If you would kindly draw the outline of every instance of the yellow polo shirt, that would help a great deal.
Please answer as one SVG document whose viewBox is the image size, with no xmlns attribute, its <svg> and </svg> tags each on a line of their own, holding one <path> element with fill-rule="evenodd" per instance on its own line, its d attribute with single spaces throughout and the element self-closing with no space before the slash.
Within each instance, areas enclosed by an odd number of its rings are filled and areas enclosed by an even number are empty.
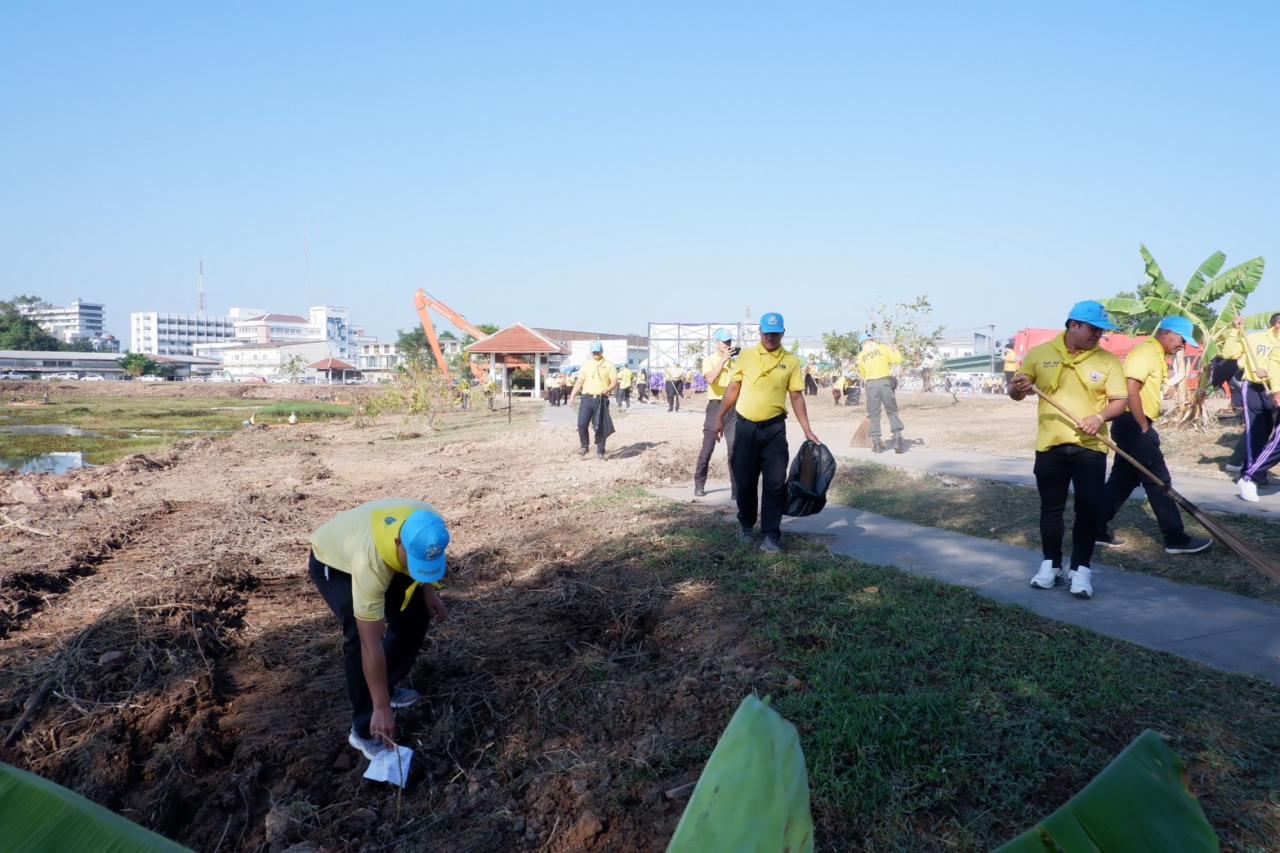
<svg viewBox="0 0 1280 853">
<path fill-rule="evenodd" d="M 581 394 L 601 395 L 613 384 L 616 378 L 616 372 L 614 366 L 606 360 L 593 358 L 581 368 L 582 383 Z"/>
<path fill-rule="evenodd" d="M 1222 358 L 1226 360 L 1242 360 L 1244 356 L 1244 346 L 1243 333 L 1239 330 L 1232 328 L 1227 332 L 1225 337 L 1222 342 L 1219 353 Z"/>
<path fill-rule="evenodd" d="M 315 531 L 311 538 L 311 546 L 317 560 L 326 565 L 351 575 L 354 616 L 359 620 L 376 621 L 385 618 L 385 596 L 395 573 L 408 574 L 407 568 L 400 563 L 394 542 L 405 519 L 417 510 L 437 511 L 426 502 L 400 498 L 385 498 L 368 502 L 334 517 Z"/>
<path fill-rule="evenodd" d="M 1072 356 L 1067 351 L 1064 333 L 1051 340 L 1029 351 L 1018 372 L 1029 377 L 1035 386 L 1053 398 L 1079 419 L 1102 413 L 1110 400 L 1128 398 L 1122 363 L 1113 355 L 1098 347 Z M 1089 436 L 1080 431 L 1074 423 L 1045 401 L 1039 400 L 1036 451 L 1046 451 L 1057 445 L 1072 444 L 1106 453 L 1106 445 L 1095 436 Z M 1105 423 L 1099 435 L 1109 435 Z"/>
<path fill-rule="evenodd" d="M 1018 363 L 1015 349 L 1008 348 L 1004 350 L 1003 372 L 1010 372 L 1017 371 Z"/>
<path fill-rule="evenodd" d="M 708 383 L 708 400 L 722 400 L 725 392 L 730 383 L 733 372 L 736 367 L 735 359 L 730 358 L 725 363 L 716 377 Z M 701 362 L 701 371 L 705 377 L 706 371 L 712 367 L 719 359 L 719 354 L 704 356 Z"/>
<path fill-rule="evenodd" d="M 730 382 L 742 382 L 735 409 L 736 413 L 750 421 L 761 422 L 787 413 L 788 392 L 804 392 L 804 377 L 799 357 L 780 347 L 773 353 L 768 352 L 761 343 L 740 353 L 730 377 Z"/>
<path fill-rule="evenodd" d="M 1140 394 L 1143 412 L 1149 421 L 1158 418 L 1162 410 L 1163 384 L 1168 376 L 1168 367 L 1164 350 L 1158 340 L 1152 338 L 1135 346 L 1123 361 L 1124 378 L 1136 380 L 1143 384 Z"/>
<path fill-rule="evenodd" d="M 620 388 L 627 389 L 631 388 L 633 383 L 634 374 L 629 368 L 624 366 L 617 374 L 619 385 Z"/>
<path fill-rule="evenodd" d="M 1245 378 L 1248 382 L 1261 383 L 1253 368 L 1253 363 L 1257 364 L 1258 369 L 1267 371 L 1270 376 L 1270 371 L 1266 366 L 1270 353 L 1280 346 L 1280 339 L 1271 328 L 1264 331 L 1252 332 L 1247 334 L 1247 344 L 1253 356 L 1252 361 L 1244 351 L 1242 346 L 1238 364 L 1243 369 Z"/>
<path fill-rule="evenodd" d="M 872 341 L 864 345 L 857 355 L 856 366 L 860 377 L 865 381 L 887 378 L 891 375 L 893 366 L 901 364 L 902 356 L 897 349 L 887 344 Z"/>
<path fill-rule="evenodd" d="M 1268 373 L 1268 378 L 1266 382 L 1268 390 L 1273 394 L 1280 393 L 1280 345 L 1270 347 L 1266 362 L 1260 363 L 1260 368 Z"/>
</svg>

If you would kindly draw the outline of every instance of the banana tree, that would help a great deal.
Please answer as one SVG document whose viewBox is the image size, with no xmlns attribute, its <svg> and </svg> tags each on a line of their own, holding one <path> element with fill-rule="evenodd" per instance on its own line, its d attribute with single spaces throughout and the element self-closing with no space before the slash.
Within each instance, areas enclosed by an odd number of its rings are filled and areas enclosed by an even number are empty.
<svg viewBox="0 0 1280 853">
<path fill-rule="evenodd" d="M 1112 314 L 1131 317 L 1146 315 L 1133 331 L 1139 334 L 1151 334 L 1162 317 L 1180 315 L 1192 320 L 1204 348 L 1200 364 L 1203 371 L 1218 353 L 1236 316 L 1242 315 L 1249 295 L 1259 286 L 1266 262 L 1258 257 L 1222 272 L 1227 257 L 1221 252 L 1215 252 L 1200 265 L 1184 287 L 1179 289 L 1170 283 L 1146 246 L 1142 245 L 1139 250 L 1144 260 L 1147 282 L 1140 290 L 1140 298 L 1118 297 L 1103 301 Z M 1188 403 L 1186 396 L 1187 369 L 1180 353 L 1174 371 L 1184 377 L 1177 390 L 1178 408 L 1176 417 L 1179 422 L 1204 421 L 1203 401 L 1209 390 L 1203 381 L 1199 383 L 1195 398 Z M 1267 314 L 1256 314 L 1245 319 L 1246 329 L 1266 328 Z"/>
</svg>

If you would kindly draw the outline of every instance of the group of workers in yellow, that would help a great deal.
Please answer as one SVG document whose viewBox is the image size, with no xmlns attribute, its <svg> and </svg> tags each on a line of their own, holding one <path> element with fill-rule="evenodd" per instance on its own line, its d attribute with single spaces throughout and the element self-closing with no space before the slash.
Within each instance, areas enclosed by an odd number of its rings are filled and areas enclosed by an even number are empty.
<svg viewBox="0 0 1280 853">
<path fill-rule="evenodd" d="M 1096 545 L 1122 545 L 1108 526 L 1135 487 L 1142 481 L 1170 554 L 1197 553 L 1212 543 L 1187 535 L 1178 509 L 1160 485 L 1144 481 L 1131 463 L 1117 457 L 1108 479 L 1106 436 L 1168 484 L 1169 474 L 1153 423 L 1160 415 L 1169 378 L 1167 360 L 1196 338 L 1193 324 L 1183 316 L 1164 317 L 1154 334 L 1121 361 L 1098 345 L 1104 332 L 1116 329 L 1102 304 L 1086 300 L 1071 307 L 1062 334 L 1028 352 L 1020 366 L 1006 358 L 1009 397 L 1017 401 L 1039 392 L 1034 473 L 1040 500 L 1041 563 L 1029 583 L 1039 590 L 1067 583 L 1074 597 L 1093 597 L 1091 561 Z M 432 620 L 443 621 L 449 615 L 438 591 L 445 574 L 450 535 L 444 519 L 429 503 L 405 498 L 382 498 L 341 513 L 317 529 L 310 540 L 309 576 L 340 623 L 343 639 L 343 667 L 353 717 L 347 741 L 370 759 L 389 747 L 395 736 L 394 710 L 414 704 L 421 696 L 405 683 Z M 708 383 L 708 398 L 694 479 L 695 495 L 704 496 L 710 458 L 719 439 L 725 440 L 741 542 L 750 542 L 759 521 L 762 552 L 779 553 L 789 454 L 784 423 L 791 409 L 808 441 L 821 444 L 807 417 L 803 362 L 781 345 L 785 328 L 782 315 L 771 311 L 760 318 L 760 343 L 742 349 L 726 329 L 715 330 L 713 352 L 702 360 L 699 370 Z M 1280 316 L 1277 312 L 1262 339 L 1245 338 L 1239 321 L 1223 347 L 1223 359 L 1238 358 L 1245 373 L 1246 454 L 1240 481 L 1242 498 L 1256 500 L 1257 477 L 1280 460 L 1280 432 L 1274 425 L 1280 403 Z M 605 361 L 600 341 L 591 343 L 591 357 L 568 389 L 566 403 L 582 397 L 577 422 L 581 456 L 589 453 L 589 431 L 594 428 L 597 454 L 602 459 L 611 427 L 608 398 L 627 381 L 634 388 L 635 374 Z M 894 449 L 901 453 L 903 432 L 892 379 L 902 355 L 889 344 L 864 334 L 855 367 L 866 391 L 873 441 L 881 451 L 879 412 L 888 414 Z M 1070 563 L 1063 557 L 1064 509 L 1071 489 L 1076 503 Z M 1066 418 L 1046 397 L 1072 414 Z"/>
</svg>

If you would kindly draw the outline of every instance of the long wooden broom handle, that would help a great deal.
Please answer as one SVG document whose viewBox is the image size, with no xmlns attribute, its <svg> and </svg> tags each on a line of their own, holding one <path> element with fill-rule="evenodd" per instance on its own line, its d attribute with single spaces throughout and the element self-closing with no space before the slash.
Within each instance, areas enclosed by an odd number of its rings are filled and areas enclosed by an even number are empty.
<svg viewBox="0 0 1280 853">
<path fill-rule="evenodd" d="M 1167 492 L 1171 491 L 1170 486 L 1131 455 L 1119 447 L 1107 437 L 1099 434 L 1094 436 L 1117 454 L 1125 459 L 1150 480 L 1156 483 Z M 1082 422 L 1058 402 L 1046 394 L 1033 384 L 1031 390 L 1041 399 L 1047 402 L 1078 426 L 1082 427 Z"/>
<path fill-rule="evenodd" d="M 1247 332 L 1243 327 L 1240 329 L 1245 356 L 1255 377 L 1261 379 L 1258 367 L 1254 358 L 1248 338 Z"/>
</svg>

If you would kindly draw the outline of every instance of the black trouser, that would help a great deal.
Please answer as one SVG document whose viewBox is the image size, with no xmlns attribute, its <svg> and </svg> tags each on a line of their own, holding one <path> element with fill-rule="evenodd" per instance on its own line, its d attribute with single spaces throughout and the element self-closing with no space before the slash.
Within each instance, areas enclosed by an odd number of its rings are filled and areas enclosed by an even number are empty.
<svg viewBox="0 0 1280 853">
<path fill-rule="evenodd" d="M 1144 488 L 1167 547 L 1184 544 L 1188 539 L 1178 507 L 1162 486 L 1155 484 L 1117 453 L 1105 489 L 1103 516 L 1099 519 L 1098 534 L 1105 537 L 1108 525 L 1128 499 L 1135 487 L 1141 484 Z M 1160 445 L 1159 435 L 1153 426 L 1144 435 L 1131 413 L 1125 413 L 1112 422 L 1111 437 L 1118 447 L 1132 456 L 1153 473 L 1167 486 L 1171 479 Z"/>
<path fill-rule="evenodd" d="M 707 404 L 703 429 L 703 441 L 696 464 L 694 478 L 695 486 L 702 487 L 706 483 L 710 461 L 717 443 L 716 436 L 716 425 L 723 400 L 709 400 Z M 729 458 L 732 459 L 736 431 L 737 413 L 731 409 L 726 414 L 724 420 L 724 437 Z M 736 482 L 732 466 L 730 466 L 731 497 L 737 499 Z"/>
<path fill-rule="evenodd" d="M 1263 384 L 1246 383 L 1244 390 L 1244 415 L 1246 438 L 1246 459 L 1242 474 L 1258 484 L 1265 484 L 1268 469 L 1280 462 L 1280 429 L 1276 429 L 1277 407 L 1273 395 Z"/>
<path fill-rule="evenodd" d="M 1211 375 L 1209 381 L 1209 387 L 1205 392 L 1210 392 L 1219 388 L 1233 378 L 1239 369 L 1238 361 L 1234 359 L 1224 359 L 1216 356 L 1211 363 Z"/>
<path fill-rule="evenodd" d="M 619 405 L 620 407 L 624 405 L 628 408 L 630 408 L 631 393 L 631 387 L 620 389 L 620 400 Z"/>
<path fill-rule="evenodd" d="M 665 391 L 668 404 L 668 411 L 678 411 L 680 406 L 679 387 L 675 381 L 667 380 L 665 387 Z"/>
<path fill-rule="evenodd" d="M 581 396 L 581 402 L 578 414 L 577 425 L 581 449 L 586 450 L 589 446 L 589 425 L 595 424 L 597 454 L 604 454 L 606 439 L 601 437 L 597 419 L 597 410 L 602 406 L 607 409 L 609 402 L 606 396 L 600 395 L 585 395 Z"/>
<path fill-rule="evenodd" d="M 766 421 L 756 422 L 738 416 L 730 463 L 737 490 L 738 519 L 743 529 L 753 528 L 759 512 L 761 531 L 768 538 L 779 538 L 781 520 L 786 501 L 786 483 L 788 460 L 785 414 Z M 757 489 L 762 491 L 762 506 L 758 506 Z"/>
<path fill-rule="evenodd" d="M 1058 445 L 1047 451 L 1036 451 L 1034 470 L 1041 504 L 1040 525 L 1043 558 L 1051 561 L 1054 567 L 1062 567 L 1062 545 L 1065 531 L 1064 512 L 1069 489 L 1074 488 L 1075 496 L 1074 509 L 1072 568 L 1090 566 L 1100 517 L 1105 501 L 1106 454 L 1076 445 Z"/>
<path fill-rule="evenodd" d="M 309 558 L 308 570 L 313 582 L 341 624 L 343 636 L 343 661 L 347 690 L 353 711 L 352 726 L 361 738 L 370 738 L 369 724 L 374 710 L 372 698 L 363 671 L 360 638 L 353 606 L 351 575 L 325 566 L 312 553 Z M 396 572 L 385 594 L 384 603 L 387 628 L 383 641 L 389 689 L 393 691 L 398 683 L 407 677 L 422 646 L 430 621 L 421 588 L 416 589 L 407 606 L 402 609 L 406 592 L 412 582 L 412 578 Z"/>
</svg>

